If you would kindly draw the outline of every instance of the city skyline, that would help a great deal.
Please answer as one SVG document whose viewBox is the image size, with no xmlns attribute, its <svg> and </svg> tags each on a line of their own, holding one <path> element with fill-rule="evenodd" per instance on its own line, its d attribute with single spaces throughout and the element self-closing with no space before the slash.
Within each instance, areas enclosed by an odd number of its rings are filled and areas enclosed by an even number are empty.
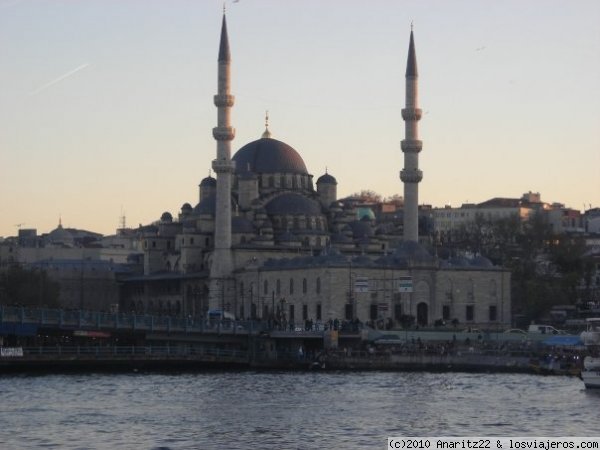
<svg viewBox="0 0 600 450">
<path fill-rule="evenodd" d="M 576 209 L 600 204 L 600 32 L 595 26 L 600 18 L 600 4 L 592 1 L 459 2 L 286 2 L 244 0 L 226 3 L 232 58 L 233 125 L 237 131 L 231 153 L 263 134 L 265 109 L 269 111 L 271 133 L 299 151 L 315 179 L 327 171 L 337 178 L 340 197 L 368 188 L 385 196 L 403 195 L 399 173 L 402 167 L 404 77 L 410 28 L 413 21 L 419 70 L 422 151 L 419 164 L 425 175 L 419 187 L 419 202 L 439 206 L 483 201 L 495 196 L 516 197 L 527 191 L 541 192 L 543 201 L 557 201 Z M 210 130 L 218 123 L 212 99 L 217 92 L 216 68 L 222 2 L 170 2 L 131 0 L 121 2 L 0 0 L 0 60 L 9 61 L 0 72 L 0 165 L 0 236 L 16 235 L 18 224 L 47 233 L 59 224 L 110 234 L 119 226 L 119 217 L 126 214 L 129 226 L 155 221 L 166 210 L 176 215 L 183 203 L 197 204 L 199 181 L 208 174 L 216 146 Z"/>
</svg>

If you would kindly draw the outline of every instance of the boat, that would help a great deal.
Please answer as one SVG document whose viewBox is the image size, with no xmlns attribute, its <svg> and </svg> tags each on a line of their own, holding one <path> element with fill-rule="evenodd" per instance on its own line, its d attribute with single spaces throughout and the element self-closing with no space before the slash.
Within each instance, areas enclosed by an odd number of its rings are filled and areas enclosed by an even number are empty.
<svg viewBox="0 0 600 450">
<path fill-rule="evenodd" d="M 586 321 L 586 331 L 581 333 L 581 339 L 586 347 L 588 353 L 583 362 L 583 368 L 581 372 L 581 379 L 583 380 L 585 387 L 589 389 L 596 388 L 600 389 L 600 318 L 588 318 Z"/>
</svg>

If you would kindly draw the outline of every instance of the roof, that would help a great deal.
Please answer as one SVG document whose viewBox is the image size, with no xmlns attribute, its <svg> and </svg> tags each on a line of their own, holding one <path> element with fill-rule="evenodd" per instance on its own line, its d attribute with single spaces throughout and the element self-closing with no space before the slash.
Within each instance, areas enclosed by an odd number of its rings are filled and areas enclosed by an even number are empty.
<svg viewBox="0 0 600 450">
<path fill-rule="evenodd" d="M 506 198 L 496 197 L 491 199 L 484 202 L 478 204 L 477 207 L 505 207 L 516 208 L 522 206 L 522 202 L 520 199 L 512 198 Z"/>
<path fill-rule="evenodd" d="M 270 138 L 262 138 L 255 141 L 248 143 L 236 152 L 232 159 L 236 164 L 236 174 L 241 174 L 248 171 L 256 173 L 275 173 L 308 174 L 304 161 L 297 151 L 287 144 L 278 140 Z"/>
<path fill-rule="evenodd" d="M 417 63 L 416 58 L 416 53 L 415 49 L 413 31 L 411 30 L 410 38 L 409 51 L 407 60 L 406 77 L 414 77 L 414 78 L 418 77 Z"/>
<path fill-rule="evenodd" d="M 226 19 L 225 14 L 223 15 L 222 24 L 220 41 L 218 61 L 221 62 L 227 62 L 231 60 L 230 50 L 229 46 L 227 30 Z"/>
</svg>

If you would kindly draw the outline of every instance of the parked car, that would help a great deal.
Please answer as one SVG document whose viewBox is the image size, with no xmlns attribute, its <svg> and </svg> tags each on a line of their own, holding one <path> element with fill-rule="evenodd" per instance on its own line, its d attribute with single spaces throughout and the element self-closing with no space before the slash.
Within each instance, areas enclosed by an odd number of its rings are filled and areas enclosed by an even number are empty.
<svg viewBox="0 0 600 450">
<path fill-rule="evenodd" d="M 528 329 L 528 333 L 552 334 L 556 335 L 557 334 L 567 334 L 566 331 L 557 329 L 549 325 L 531 324 Z"/>
<path fill-rule="evenodd" d="M 504 331 L 505 334 L 519 334 L 526 335 L 527 333 L 527 331 L 521 329 L 515 328 L 511 329 L 509 329 Z"/>
</svg>

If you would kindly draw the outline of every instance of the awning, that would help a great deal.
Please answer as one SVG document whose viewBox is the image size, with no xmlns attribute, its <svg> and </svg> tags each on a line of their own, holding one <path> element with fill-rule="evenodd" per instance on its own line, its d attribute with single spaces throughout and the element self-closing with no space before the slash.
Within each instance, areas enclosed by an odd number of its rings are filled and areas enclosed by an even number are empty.
<svg viewBox="0 0 600 450">
<path fill-rule="evenodd" d="M 549 338 L 543 341 L 542 344 L 552 346 L 583 346 L 583 343 L 579 336 L 563 336 L 557 335 Z"/>
</svg>

